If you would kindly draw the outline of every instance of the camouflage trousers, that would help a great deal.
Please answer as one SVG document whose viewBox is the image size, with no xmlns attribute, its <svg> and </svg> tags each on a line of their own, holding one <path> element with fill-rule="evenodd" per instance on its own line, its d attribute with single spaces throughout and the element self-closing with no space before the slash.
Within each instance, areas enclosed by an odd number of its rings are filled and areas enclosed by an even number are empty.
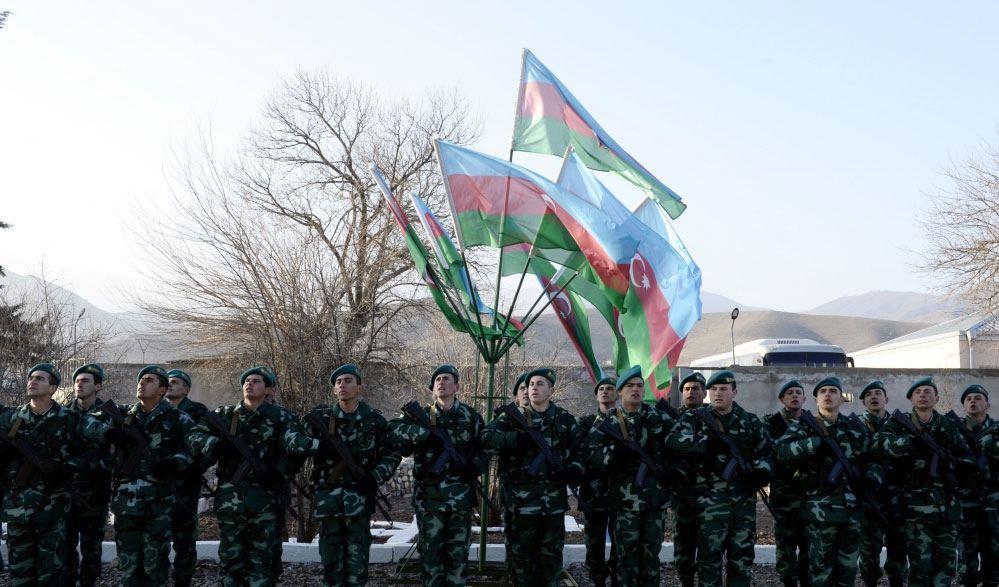
<svg viewBox="0 0 999 587">
<path fill-rule="evenodd" d="M 979 506 L 962 507 L 962 517 L 960 525 L 960 539 L 961 543 L 959 553 L 958 575 L 962 583 L 966 585 L 975 585 L 984 581 L 989 575 L 991 567 L 999 563 L 990 561 L 990 551 L 991 543 L 995 539 L 989 526 L 989 519 L 983 507 Z"/>
<path fill-rule="evenodd" d="M 854 587 L 856 578 L 861 523 L 858 516 L 848 521 L 812 520 L 806 521 L 805 526 L 808 548 L 807 555 L 810 584 L 814 587 Z"/>
<path fill-rule="evenodd" d="M 909 569 L 908 584 L 913 587 L 930 586 L 935 587 L 951 585 L 955 573 L 957 556 L 957 524 L 959 516 L 959 504 L 953 503 L 948 505 L 916 502 L 907 502 L 905 506 L 905 518 L 904 522 Z"/>
<path fill-rule="evenodd" d="M 675 502 L 673 532 L 674 552 L 673 563 L 679 576 L 681 587 L 693 587 L 695 583 L 697 554 L 698 534 L 697 514 L 698 506 L 695 496 L 688 498 L 677 498 Z"/>
<path fill-rule="evenodd" d="M 756 513 L 755 497 L 738 497 L 726 494 L 716 497 L 712 495 L 701 499 L 698 517 L 698 577 L 701 585 L 710 587 L 722 585 L 722 561 L 725 560 L 726 584 L 730 587 L 748 587 L 751 583 L 751 570 L 755 555 Z"/>
<path fill-rule="evenodd" d="M 286 537 L 287 529 L 287 512 L 291 499 L 290 489 L 278 499 L 277 516 L 277 536 L 272 553 L 271 560 L 271 577 L 274 583 L 278 582 L 283 572 L 283 543 Z"/>
<path fill-rule="evenodd" d="M 465 586 L 471 536 L 472 511 L 470 507 L 445 510 L 428 510 L 417 503 L 415 509 L 419 533 L 417 547 L 421 559 L 422 573 L 421 571 L 422 584 L 427 587 L 452 586 Z"/>
<path fill-rule="evenodd" d="M 666 507 L 660 507 L 637 511 L 624 510 L 614 513 L 613 527 L 615 558 L 628 563 L 616 565 L 617 584 L 622 587 L 658 585 L 660 581 L 660 565 L 659 554 L 661 550 L 665 531 Z"/>
<path fill-rule="evenodd" d="M 874 515 L 868 512 L 863 513 L 861 525 L 860 554 L 858 567 L 861 578 L 868 584 L 875 584 L 881 576 L 880 556 L 883 547 L 887 550 L 884 571 L 892 585 L 901 585 L 907 575 L 907 563 L 905 545 L 904 523 L 894 508 L 890 505 L 881 509 L 889 523 L 888 529 L 883 528 Z"/>
<path fill-rule="evenodd" d="M 116 514 L 114 524 L 118 563 L 121 573 L 120 585 L 127 587 L 161 586 L 167 584 L 169 571 L 170 536 L 171 526 L 170 507 L 165 507 L 144 515 Z"/>
<path fill-rule="evenodd" d="M 268 587 L 274 584 L 271 574 L 271 569 L 274 544 L 277 539 L 277 515 L 273 507 L 267 507 L 258 513 L 244 508 L 240 511 L 220 512 L 216 506 L 216 515 L 220 532 L 219 555 L 223 586 L 228 587 Z"/>
<path fill-rule="evenodd" d="M 777 575 L 785 585 L 800 585 L 804 587 L 809 586 L 808 554 L 805 522 L 802 518 L 801 511 L 804 506 L 804 497 L 786 498 L 774 493 L 770 500 L 774 516 L 774 531 Z"/>
<path fill-rule="evenodd" d="M 988 587 L 999 587 L 999 504 L 987 506 L 986 508 L 991 534 L 991 539 L 989 549 L 990 560 L 994 562 L 989 566 L 989 573 L 983 583 Z"/>
<path fill-rule="evenodd" d="M 65 570 L 64 563 L 66 552 L 66 528 L 64 519 L 59 518 L 43 524 L 14 522 L 8 522 L 7 529 L 8 555 L 11 586 L 38 586 L 47 585 L 51 587 L 62 585 Z"/>
<path fill-rule="evenodd" d="M 368 567 L 370 547 L 372 542 L 370 528 L 371 514 L 346 517 L 339 516 L 320 519 L 319 551 L 323 566 L 323 586 L 349 587 L 365 585 L 368 579 Z"/>
<path fill-rule="evenodd" d="M 66 576 L 68 585 L 76 585 L 78 581 L 82 587 L 89 587 L 95 585 L 101 574 L 101 566 L 102 544 L 107 523 L 108 507 L 110 499 L 110 484 L 106 492 L 89 493 L 81 492 L 87 500 L 73 499 L 69 514 L 66 519 L 67 538 Z M 76 551 L 79 544 L 79 553 Z"/>
<path fill-rule="evenodd" d="M 562 567 L 562 555 L 565 535 L 564 514 L 522 514 L 515 512 L 510 512 L 505 530 L 508 548 L 506 560 L 514 585 L 521 587 L 547 587 L 554 584 L 558 577 Z"/>
<path fill-rule="evenodd" d="M 191 584 L 197 561 L 196 543 L 198 536 L 198 502 L 200 495 L 200 483 L 196 485 L 187 483 L 177 487 L 172 514 L 171 527 L 172 546 L 174 551 L 173 574 L 174 584 L 178 587 L 185 587 Z"/>
<path fill-rule="evenodd" d="M 596 509 L 591 506 L 589 512 L 584 514 L 585 518 L 584 524 L 585 562 L 589 577 L 596 585 L 601 586 L 605 584 L 607 579 L 615 572 L 615 555 L 614 551 L 615 539 L 613 534 L 610 513 L 601 509 Z M 606 558 L 606 544 L 609 530 L 611 544 L 610 557 Z"/>
</svg>

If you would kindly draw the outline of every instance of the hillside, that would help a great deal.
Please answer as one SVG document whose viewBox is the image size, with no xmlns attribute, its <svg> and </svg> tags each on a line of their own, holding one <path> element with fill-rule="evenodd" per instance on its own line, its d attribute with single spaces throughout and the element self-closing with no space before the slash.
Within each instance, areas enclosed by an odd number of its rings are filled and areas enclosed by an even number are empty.
<svg viewBox="0 0 999 587">
<path fill-rule="evenodd" d="M 968 313 L 965 304 L 943 296 L 925 293 L 889 291 L 871 291 L 863 294 L 838 298 L 809 310 L 808 314 L 848 316 L 933 324 L 943 322 Z"/>
</svg>

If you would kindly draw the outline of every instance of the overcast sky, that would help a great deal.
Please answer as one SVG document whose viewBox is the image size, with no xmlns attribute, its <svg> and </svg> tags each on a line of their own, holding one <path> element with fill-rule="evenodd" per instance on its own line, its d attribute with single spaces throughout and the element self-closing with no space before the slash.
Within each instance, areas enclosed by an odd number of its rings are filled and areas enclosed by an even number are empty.
<svg viewBox="0 0 999 587">
<path fill-rule="evenodd" d="M 995 135 L 999 106 L 999 4 L 984 2 L 647 2 L 313 2 L 57 2 L 0 0 L 0 8 L 13 11 L 0 35 L 0 217 L 15 227 L 0 233 L 0 263 L 19 273 L 36 273 L 44 260 L 48 274 L 106 310 L 123 308 L 119 287 L 130 285 L 135 246 L 126 225 L 137 201 L 156 201 L 167 192 L 164 170 L 171 144 L 187 138 L 197 121 L 210 119 L 219 142 L 230 145 L 256 116 L 265 95 L 296 70 L 323 67 L 370 84 L 388 95 L 418 96 L 430 87 L 457 86 L 482 113 L 486 133 L 476 148 L 504 157 L 509 145 L 521 47 L 529 47 L 572 91 L 610 134 L 659 178 L 682 195 L 690 208 L 675 224 L 704 273 L 704 288 L 752 305 L 792 311 L 805 310 L 836 297 L 878 289 L 926 291 L 928 279 L 911 269 L 921 245 L 915 219 L 929 192 L 944 184 L 940 170 Z M 535 166 L 535 156 L 517 155 L 515 161 Z M 155 236 L 155 217 L 142 221 Z M 622 193 L 632 203 L 638 194 Z"/>
</svg>

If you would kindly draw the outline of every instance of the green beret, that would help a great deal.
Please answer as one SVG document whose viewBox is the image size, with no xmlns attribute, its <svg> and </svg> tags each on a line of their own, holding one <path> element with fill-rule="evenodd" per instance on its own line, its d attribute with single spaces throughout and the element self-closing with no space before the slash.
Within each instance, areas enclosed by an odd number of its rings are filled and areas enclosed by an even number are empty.
<svg viewBox="0 0 999 587">
<path fill-rule="evenodd" d="M 51 377 L 55 379 L 55 384 L 57 385 L 61 384 L 61 373 L 55 365 L 51 363 L 46 362 L 44 363 L 40 363 L 33 366 L 28 370 L 28 376 L 37 371 L 42 371 L 48 373 Z"/>
<path fill-rule="evenodd" d="M 76 377 L 81 374 L 88 374 L 92 375 L 96 384 L 102 384 L 104 377 L 104 370 L 101 365 L 95 363 L 91 363 L 82 366 L 76 369 L 73 374 L 73 380 L 75 381 Z"/>
<path fill-rule="evenodd" d="M 616 385 L 616 390 L 620 391 L 628 381 L 637 377 L 642 378 L 641 366 L 635 364 L 619 376 Z"/>
<path fill-rule="evenodd" d="M 729 370 L 721 370 L 714 373 L 706 382 L 705 387 L 709 388 L 714 385 L 719 384 L 736 384 L 735 374 Z"/>
<path fill-rule="evenodd" d="M 540 368 L 529 372 L 526 375 L 525 382 L 529 384 L 531 379 L 535 376 L 540 376 L 548 380 L 553 387 L 557 379 L 555 371 L 550 368 Z"/>
<path fill-rule="evenodd" d="M 616 378 L 610 376 L 606 376 L 599 380 L 596 384 L 594 388 L 594 393 L 597 393 L 598 389 L 603 385 L 609 384 L 614 385 L 616 389 Z"/>
<path fill-rule="evenodd" d="M 512 395 L 515 397 L 521 384 L 526 384 L 526 381 L 528 373 L 526 372 L 521 374 L 520 374 L 513 384 Z"/>
<path fill-rule="evenodd" d="M 335 384 L 336 379 L 341 375 L 349 374 L 354 376 L 359 383 L 362 379 L 362 376 L 359 367 L 353 363 L 349 363 L 339 367 L 332 372 L 329 379 L 331 385 Z"/>
<path fill-rule="evenodd" d="M 984 387 L 979 384 L 972 384 L 963 391 L 960 398 L 962 405 L 966 397 L 966 396 L 972 393 L 978 393 L 983 395 L 988 401 L 988 391 Z"/>
<path fill-rule="evenodd" d="M 920 379 L 913 383 L 908 390 L 906 394 L 906 399 L 911 399 L 912 394 L 917 387 L 924 386 L 928 386 L 932 387 L 935 391 L 939 391 L 935 383 L 932 378 L 928 376 Z"/>
<path fill-rule="evenodd" d="M 269 368 L 265 366 L 254 366 L 242 372 L 239 378 L 240 386 L 244 385 L 246 378 L 251 375 L 258 375 L 262 377 L 266 387 L 274 387 L 276 384 L 276 377 L 273 371 Z"/>
<path fill-rule="evenodd" d="M 873 390 L 879 389 L 886 394 L 887 394 L 884 384 L 879 380 L 875 380 L 866 385 L 859 395 L 860 400 L 863 400 L 866 393 Z"/>
<path fill-rule="evenodd" d="M 831 386 L 837 388 L 842 394 L 842 386 L 841 382 L 839 378 L 834 376 L 830 376 L 825 378 L 821 380 L 814 386 L 813 391 L 813 397 L 817 397 L 818 390 L 823 387 Z"/>
<path fill-rule="evenodd" d="M 682 390 L 683 386 L 688 382 L 697 382 L 704 388 L 706 382 L 704 376 L 699 372 L 693 372 L 685 377 L 679 382 L 679 386 Z"/>
<path fill-rule="evenodd" d="M 781 399 L 783 396 L 789 389 L 797 387 L 798 388 L 804 389 L 803 385 L 796 379 L 793 379 L 786 382 L 780 389 L 778 395 L 778 399 Z"/>
<path fill-rule="evenodd" d="M 183 380 L 190 389 L 192 382 L 190 375 L 186 371 L 175 369 L 168 372 L 167 375 L 168 378 L 177 378 Z"/>
<path fill-rule="evenodd" d="M 431 375 L 428 388 L 433 391 L 433 385 L 437 376 L 443 374 L 448 374 L 452 375 L 456 383 L 459 381 L 459 374 L 457 368 L 449 364 L 443 364 L 436 368 Z M 359 375 L 357 380 L 360 380 Z"/>
<path fill-rule="evenodd" d="M 161 380 L 163 386 L 168 386 L 168 377 L 166 371 L 161 367 L 157 365 L 148 365 L 141 370 L 140 370 L 137 376 L 137 381 L 141 380 L 142 377 L 147 374 L 153 374 Z"/>
</svg>

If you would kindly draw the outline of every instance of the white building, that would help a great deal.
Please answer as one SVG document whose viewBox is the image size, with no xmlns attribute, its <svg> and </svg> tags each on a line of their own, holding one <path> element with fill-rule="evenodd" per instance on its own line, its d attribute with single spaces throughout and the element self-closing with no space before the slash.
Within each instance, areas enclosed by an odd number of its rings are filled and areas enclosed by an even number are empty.
<svg viewBox="0 0 999 587">
<path fill-rule="evenodd" d="M 924 369 L 947 368 L 999 368 L 999 317 L 991 314 L 974 314 L 938 324 L 849 354 L 853 358 L 855 367 L 892 368 L 919 368 Z"/>
</svg>

